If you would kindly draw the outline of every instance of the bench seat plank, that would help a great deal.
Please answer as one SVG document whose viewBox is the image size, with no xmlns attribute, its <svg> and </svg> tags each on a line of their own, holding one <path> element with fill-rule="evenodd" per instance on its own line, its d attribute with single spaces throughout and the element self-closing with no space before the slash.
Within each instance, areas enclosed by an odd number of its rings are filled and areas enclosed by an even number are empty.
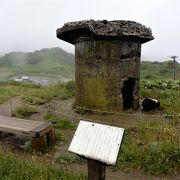
<svg viewBox="0 0 180 180">
<path fill-rule="evenodd" d="M 44 122 L 29 120 L 24 119 L 16 118 L 1 116 L 0 117 L 0 131 L 11 133 L 20 134 L 26 135 L 32 137 L 40 137 L 44 135 L 52 129 L 52 124 L 48 122 Z"/>
</svg>

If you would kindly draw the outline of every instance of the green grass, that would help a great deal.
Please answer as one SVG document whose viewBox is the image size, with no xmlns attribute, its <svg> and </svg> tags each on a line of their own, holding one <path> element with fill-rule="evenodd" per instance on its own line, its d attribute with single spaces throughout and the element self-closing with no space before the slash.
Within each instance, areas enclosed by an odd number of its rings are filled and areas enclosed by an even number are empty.
<svg viewBox="0 0 180 180">
<path fill-rule="evenodd" d="M 23 99 L 21 100 L 25 103 L 26 103 L 30 105 L 42 105 L 46 102 L 48 102 L 48 101 L 38 98 L 31 97 L 25 96 L 21 98 Z"/>
<path fill-rule="evenodd" d="M 180 172 L 180 145 L 178 140 L 180 133 L 173 129 L 179 123 L 180 119 L 176 117 L 176 118 L 169 117 L 167 118 L 163 117 L 163 121 L 156 120 L 156 117 L 150 117 L 150 120 L 143 118 L 136 127 L 128 128 L 125 131 L 124 139 L 122 145 L 117 164 L 113 169 L 117 170 L 134 171 L 138 171 L 156 175 L 171 174 L 176 174 Z M 53 100 L 64 99 L 73 97 L 75 87 L 74 82 L 70 82 L 67 84 L 59 84 L 47 87 L 41 87 L 30 84 L 21 84 L 12 82 L 4 83 L 5 84 L 0 85 L 1 98 L 0 102 L 4 102 L 8 97 L 8 91 L 17 92 L 26 96 L 23 98 L 24 104 L 39 105 L 45 104 L 44 106 L 47 110 L 50 108 L 45 106 L 47 102 L 51 102 Z M 150 97 L 158 99 L 161 103 L 160 110 L 149 112 L 150 114 L 155 113 L 164 113 L 169 114 L 173 113 L 180 114 L 180 92 L 179 87 L 175 87 L 173 82 L 171 82 L 164 84 L 164 82 L 153 82 L 153 84 L 143 84 L 141 91 L 141 100 L 145 97 Z M 50 112 L 45 114 L 44 117 L 47 121 L 52 122 L 56 130 L 56 136 L 59 142 L 63 142 L 63 145 L 67 145 L 66 143 L 70 141 L 71 133 L 74 133 L 74 129 L 76 129 L 76 124 L 68 119 L 60 117 Z M 65 153 L 57 157 L 56 164 L 60 165 L 64 164 L 67 165 L 76 163 L 77 164 L 81 163 L 82 159 L 69 153 Z M 28 106 L 16 111 L 16 115 L 28 116 L 28 113 L 35 113 L 30 111 Z M 55 179 L 56 179 L 56 170 L 49 170 L 48 168 L 46 175 Z M 34 172 L 35 170 L 30 167 L 25 165 L 28 170 L 27 171 L 28 176 L 34 176 Z M 18 176 L 18 170 L 14 170 L 12 177 Z M 25 144 L 25 148 L 28 152 L 30 148 L 30 144 Z M 44 171 L 40 171 L 38 175 L 44 177 L 43 174 Z M 38 167 L 38 162 L 33 162 Z M 81 113 L 85 110 L 81 109 L 79 110 Z M 69 134 L 65 134 L 67 129 Z M 0 163 L 0 175 L 1 173 L 1 165 Z M 11 170 L 7 169 L 9 171 L 11 175 Z M 6 175 L 8 178 L 3 179 L 11 179 Z M 12 94 L 13 97 L 16 93 Z M 47 106 L 51 106 L 48 103 Z M 52 175 L 47 175 L 49 173 Z M 168 129 L 161 129 L 166 128 Z M 0 162 L 1 164 L 1 157 Z"/>
<path fill-rule="evenodd" d="M 156 62 L 158 61 L 153 62 L 149 61 L 141 61 L 141 79 L 152 80 L 165 79 L 173 79 L 173 65 L 172 61 Z M 177 63 L 176 66 L 176 78 L 180 80 L 180 64 Z"/>
<path fill-rule="evenodd" d="M 2 57 L 0 57 L 0 79 L 2 78 L 3 79 L 20 74 L 36 74 L 36 76 L 41 76 L 41 74 L 46 74 L 44 77 L 48 74 L 60 75 L 65 77 L 72 78 L 74 75 L 74 66 L 75 62 L 74 59 L 74 55 L 66 52 L 60 48 L 50 48 L 48 49 L 43 49 L 35 51 L 31 53 L 13 52 L 7 54 Z M 166 61 L 162 62 L 160 62 L 154 61 L 156 62 L 146 61 L 141 61 L 141 79 L 146 79 L 150 80 L 157 79 L 173 79 L 173 65 L 172 61 L 171 61 L 164 59 Z M 180 79 L 180 66 L 177 62 L 176 67 L 177 79 Z"/>
<path fill-rule="evenodd" d="M 0 151 L 0 179 L 7 180 L 15 180 L 13 179 L 22 180 L 58 180 L 56 179 L 69 180 L 71 179 L 76 180 L 82 180 L 86 179 L 85 175 L 81 174 L 77 174 L 70 172 L 62 170 L 54 165 L 48 164 L 46 162 L 40 163 L 34 160 L 28 160 L 12 154 L 11 153 L 7 153 Z"/>
<path fill-rule="evenodd" d="M 15 96 L 22 96 L 22 99 L 24 103 L 32 105 L 41 105 L 48 101 L 55 100 L 60 100 L 58 99 L 64 100 L 70 98 L 74 96 L 75 85 L 73 81 L 71 81 L 65 84 L 60 83 L 55 85 L 47 86 L 43 87 L 29 83 L 19 83 L 12 81 L 0 81 L 0 104 L 8 100 L 10 96 L 14 97 Z"/>
<path fill-rule="evenodd" d="M 30 115 L 38 112 L 37 109 L 36 109 L 32 107 L 30 107 L 26 105 L 21 105 L 23 106 L 20 106 L 16 108 L 13 110 L 12 115 L 13 116 L 20 118 L 24 118 L 29 116 Z"/>
<path fill-rule="evenodd" d="M 28 97 L 30 98 L 25 100 L 31 104 L 39 104 L 44 102 L 42 101 L 50 101 L 54 99 L 59 100 L 57 99 L 62 99 L 64 100 L 69 98 L 73 96 L 73 90 L 68 89 L 66 85 L 67 84 L 57 84 L 55 85 L 37 88 L 35 87 L 36 88 L 19 87 L 15 87 L 14 91 L 18 92 L 18 90 L 23 94 Z M 29 97 L 30 96 L 32 97 Z"/>
<path fill-rule="evenodd" d="M 57 157 L 56 162 L 58 164 L 64 164 L 68 165 L 69 164 L 74 164 L 74 163 L 78 164 L 82 164 L 88 162 L 86 160 L 81 157 L 80 157 L 77 155 L 70 153 L 67 153 L 63 154 Z"/>
<path fill-rule="evenodd" d="M 56 141 L 62 142 L 66 143 L 68 139 L 67 138 L 60 130 L 56 129 L 55 132 Z"/>
<path fill-rule="evenodd" d="M 145 89 L 141 89 L 141 98 L 150 97 L 154 98 L 160 101 L 160 109 L 162 112 L 171 114 L 172 113 L 180 113 L 180 88 L 179 90 L 165 89 L 167 90 Z"/>
<path fill-rule="evenodd" d="M 71 81 L 66 84 L 59 84 L 45 87 L 41 87 L 31 84 L 11 82 L 0 82 L 0 103 L 2 103 L 9 99 L 9 94 L 12 96 L 18 95 L 16 94 L 24 95 L 23 99 L 24 103 L 32 105 L 40 105 L 45 103 L 48 101 L 62 99 L 67 99 L 74 96 L 75 88 L 74 82 L 72 81 Z M 157 99 L 160 100 L 161 104 L 161 108 L 162 112 L 171 113 L 179 113 L 180 111 L 180 94 L 179 87 L 178 83 L 174 84 L 170 83 L 167 84 L 162 81 L 162 83 L 158 82 L 160 81 L 154 82 L 148 85 L 148 82 L 144 83 L 144 81 L 142 81 L 141 86 L 141 98 L 148 97 L 152 97 Z M 81 112 L 79 113 L 84 113 L 84 110 L 78 109 L 76 110 Z"/>
<path fill-rule="evenodd" d="M 50 113 L 45 113 L 44 118 L 46 120 L 52 123 L 53 123 L 54 127 L 58 129 L 72 129 L 72 130 L 76 128 L 76 124 L 73 122 L 69 120 L 67 119 L 69 118 L 64 118 L 58 117 Z"/>
<path fill-rule="evenodd" d="M 24 150 L 27 152 L 32 152 L 33 151 L 32 146 L 32 141 L 30 140 L 31 141 L 26 141 L 24 146 Z"/>
<path fill-rule="evenodd" d="M 0 90 L 0 104 L 1 104 L 7 101 L 9 98 L 10 97 L 8 91 L 7 92 L 6 88 L 1 87 Z"/>
<path fill-rule="evenodd" d="M 150 123 L 143 122 L 145 123 L 139 125 L 141 128 L 129 128 L 125 130 L 125 136 L 122 145 L 121 149 L 115 170 L 120 169 L 127 170 L 125 171 L 137 170 L 145 172 L 149 174 L 161 175 L 164 174 L 177 174 L 180 170 L 180 145 L 178 141 L 180 137 L 179 136 L 179 132 L 175 130 L 165 129 L 157 129 L 160 128 L 173 128 L 166 123 L 160 123 L 154 121 Z"/>
<path fill-rule="evenodd" d="M 72 72 L 74 68 L 74 55 L 70 53 L 65 52 L 63 49 L 56 47 L 58 48 L 50 48 L 38 50 L 30 53 L 16 52 L 12 52 L 0 57 L 0 79 L 1 77 L 5 78 L 5 74 L 6 75 L 8 79 L 8 76 L 14 76 L 20 74 L 27 74 L 36 73 L 37 76 L 41 76 L 41 74 L 50 74 L 59 75 L 65 77 L 72 78 Z"/>
</svg>

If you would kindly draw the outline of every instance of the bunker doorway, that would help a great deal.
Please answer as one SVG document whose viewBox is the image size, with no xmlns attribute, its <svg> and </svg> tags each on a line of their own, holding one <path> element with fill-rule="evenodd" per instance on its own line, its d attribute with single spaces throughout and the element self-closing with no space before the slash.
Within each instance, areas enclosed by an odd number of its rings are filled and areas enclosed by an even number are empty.
<svg viewBox="0 0 180 180">
<path fill-rule="evenodd" d="M 124 84 L 122 90 L 123 106 L 123 110 L 127 110 L 128 109 L 133 108 L 133 90 L 134 92 L 135 79 L 133 78 L 129 78 L 128 80 L 124 81 Z"/>
</svg>

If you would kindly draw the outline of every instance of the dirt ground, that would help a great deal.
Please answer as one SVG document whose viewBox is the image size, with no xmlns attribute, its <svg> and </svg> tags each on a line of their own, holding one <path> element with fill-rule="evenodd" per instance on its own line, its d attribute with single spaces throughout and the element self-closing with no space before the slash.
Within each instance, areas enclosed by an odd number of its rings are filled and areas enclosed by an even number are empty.
<svg viewBox="0 0 180 180">
<path fill-rule="evenodd" d="M 59 154 L 67 152 L 71 138 L 73 137 L 74 131 L 64 131 L 69 140 L 65 143 L 60 143 L 62 142 L 56 143 L 56 144 L 51 150 L 44 154 L 41 154 L 40 156 L 29 153 L 24 152 L 24 151 L 23 147 L 26 141 L 31 140 L 28 138 L 23 136 L 0 132 L 0 147 L 6 151 L 11 151 L 11 152 L 20 154 L 27 157 L 31 157 L 32 159 L 32 156 L 36 157 L 41 161 L 49 161 L 53 162 Z M 121 179 L 126 180 L 174 180 L 180 180 L 180 176 L 166 177 L 157 177 L 143 174 L 136 172 L 129 172 L 117 171 L 113 172 L 110 168 L 107 168 L 106 172 L 107 178 L 107 180 L 117 180 Z M 76 119 L 76 117 L 79 117 L 79 114 L 74 113 L 72 109 L 72 104 L 73 106 L 74 99 L 70 99 L 66 100 L 61 100 L 47 104 L 43 105 L 44 106 L 40 108 L 45 108 L 48 106 L 52 108 L 55 112 L 54 113 L 59 116 L 68 116 L 72 120 Z M 14 109 L 22 104 L 20 97 L 15 97 L 10 101 L 8 101 L 3 104 L 0 105 L 0 116 L 11 116 L 11 108 L 13 112 L 13 108 Z M 110 116 L 108 115 L 103 118 L 99 116 L 94 114 L 95 115 L 83 115 L 82 118 L 89 118 L 101 120 L 105 120 L 110 122 L 111 117 L 112 118 L 119 123 L 119 119 L 116 119 L 116 116 Z M 69 167 L 70 169 L 75 171 L 76 172 L 87 172 L 87 166 L 85 165 L 70 165 Z M 43 119 L 43 114 L 41 113 L 37 113 L 28 117 L 28 119 L 42 121 Z M 124 115 L 125 120 L 126 120 L 130 119 L 125 116 Z"/>
</svg>

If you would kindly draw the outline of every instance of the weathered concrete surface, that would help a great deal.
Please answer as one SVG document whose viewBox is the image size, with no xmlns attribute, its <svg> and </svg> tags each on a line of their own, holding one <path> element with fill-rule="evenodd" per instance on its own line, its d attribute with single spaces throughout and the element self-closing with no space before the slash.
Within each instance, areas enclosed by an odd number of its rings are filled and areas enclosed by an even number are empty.
<svg viewBox="0 0 180 180">
<path fill-rule="evenodd" d="M 138 110 L 139 104 L 139 96 L 140 65 L 141 45 L 143 43 L 152 40 L 153 37 L 150 29 L 138 23 L 130 21 L 97 21 L 92 20 L 88 21 L 82 21 L 67 23 L 61 28 L 57 30 L 57 37 L 70 43 L 75 44 L 75 69 L 76 91 L 75 104 L 78 106 L 84 106 L 92 108 L 97 108 L 105 110 L 119 110 L 133 108 Z"/>
<path fill-rule="evenodd" d="M 76 60 L 75 67 L 76 89 L 76 96 L 75 101 L 76 105 L 84 105 L 88 107 L 96 107 L 106 109 L 123 109 L 122 94 L 122 90 L 125 81 L 127 81 L 129 77 L 135 78 L 135 87 L 132 91 L 133 99 L 133 103 L 132 107 L 137 106 L 137 102 L 139 102 L 139 73 L 140 57 L 141 47 L 140 43 L 116 40 L 100 40 L 98 41 L 93 41 L 83 42 L 76 44 L 75 51 L 76 52 L 75 59 Z"/>
<path fill-rule="evenodd" d="M 134 40 L 139 42 L 144 43 L 153 39 L 152 33 L 150 28 L 147 28 L 143 25 L 139 23 L 132 21 L 117 20 L 113 21 L 101 20 L 97 21 L 93 20 L 86 20 L 84 21 L 79 21 L 66 23 L 62 28 L 57 29 L 57 37 L 72 44 L 76 44 L 80 41 L 90 40 L 99 39 L 111 39 Z"/>
</svg>

